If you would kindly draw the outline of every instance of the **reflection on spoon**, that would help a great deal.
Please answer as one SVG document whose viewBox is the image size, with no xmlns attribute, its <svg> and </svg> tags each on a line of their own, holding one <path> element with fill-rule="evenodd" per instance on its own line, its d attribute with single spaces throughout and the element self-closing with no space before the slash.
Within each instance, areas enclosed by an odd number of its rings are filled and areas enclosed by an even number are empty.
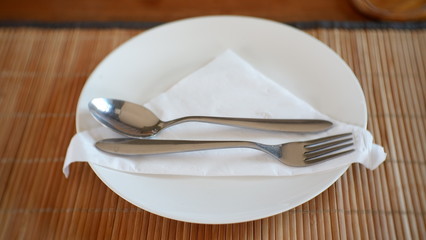
<svg viewBox="0 0 426 240">
<path fill-rule="evenodd" d="M 137 104 L 121 100 L 102 98 L 95 98 L 89 104 L 89 110 L 93 117 L 103 125 L 123 135 L 133 138 L 145 138 L 153 136 L 162 130 L 176 124 L 190 121 L 211 123 L 262 130 L 292 132 L 316 132 L 325 130 L 331 127 L 332 123 L 326 120 L 308 119 L 265 119 L 243 118 L 210 117 L 200 116 L 189 116 L 167 121 L 162 121 L 153 113 L 149 109 Z"/>
</svg>

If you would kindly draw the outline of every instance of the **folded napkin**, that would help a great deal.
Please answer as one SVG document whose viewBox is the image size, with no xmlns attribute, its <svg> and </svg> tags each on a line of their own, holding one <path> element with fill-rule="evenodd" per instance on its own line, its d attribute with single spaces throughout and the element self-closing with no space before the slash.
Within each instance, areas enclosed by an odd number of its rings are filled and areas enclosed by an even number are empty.
<svg viewBox="0 0 426 240">
<path fill-rule="evenodd" d="M 370 133 L 365 129 L 333 120 L 316 110 L 311 106 L 275 82 L 267 78 L 229 49 L 217 57 L 207 65 L 199 69 L 144 105 L 165 121 L 185 116 L 194 115 L 259 118 L 325 119 L 334 122 L 333 128 L 323 132 L 306 134 L 261 131 L 203 123 L 185 123 L 177 125 L 165 130 L 155 137 L 159 139 L 212 140 L 244 140 L 255 141 L 268 144 L 279 144 L 287 142 L 311 139 L 348 132 L 353 132 L 356 151 L 350 154 L 308 167 L 293 167 L 287 166 L 263 152 L 251 149 L 226 149 L 143 156 L 125 157 L 101 152 L 94 147 L 95 141 L 106 138 L 123 137 L 106 128 L 102 127 L 78 133 L 73 138 L 69 146 L 63 168 L 64 175 L 69 176 L 69 165 L 74 162 L 89 162 L 120 171 L 135 173 L 204 176 L 286 176 L 306 174 L 348 166 L 352 163 L 360 163 L 370 169 L 374 169 L 385 160 L 386 155 L 381 147 L 373 143 L 373 139 Z"/>
</svg>

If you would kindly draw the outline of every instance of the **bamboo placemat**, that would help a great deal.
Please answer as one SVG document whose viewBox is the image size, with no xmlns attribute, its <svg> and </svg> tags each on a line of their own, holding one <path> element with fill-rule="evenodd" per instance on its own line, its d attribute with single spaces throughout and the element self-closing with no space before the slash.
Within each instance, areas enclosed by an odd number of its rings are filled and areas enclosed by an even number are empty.
<svg viewBox="0 0 426 240">
<path fill-rule="evenodd" d="M 289 211 L 264 219 L 243 223 L 223 225 L 208 225 L 187 223 L 164 218 L 135 207 L 119 197 L 104 185 L 86 163 L 73 164 L 70 179 L 65 179 L 61 170 L 68 143 L 75 132 L 75 109 L 81 89 L 92 70 L 113 49 L 141 31 L 140 29 L 105 29 L 2 27 L 0 31 L 0 233 L 0 239 L 110 239 L 293 239 L 297 238 L 334 239 L 426 239 L 426 33 L 425 29 L 360 28 L 352 29 L 330 28 L 313 28 L 306 31 L 330 46 L 348 63 L 359 79 L 367 99 L 369 115 L 368 126 L 378 144 L 383 145 L 388 155 L 388 160 L 376 170 L 370 171 L 359 165 L 354 165 L 332 186 L 314 199 Z"/>
</svg>

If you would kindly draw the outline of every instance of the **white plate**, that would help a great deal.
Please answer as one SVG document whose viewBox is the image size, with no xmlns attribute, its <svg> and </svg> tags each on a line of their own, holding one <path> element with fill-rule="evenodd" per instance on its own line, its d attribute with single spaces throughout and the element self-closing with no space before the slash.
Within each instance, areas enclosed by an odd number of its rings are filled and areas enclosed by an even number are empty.
<svg viewBox="0 0 426 240">
<path fill-rule="evenodd" d="M 89 78 L 80 96 L 77 111 L 77 130 L 82 131 L 99 125 L 91 117 L 87 108 L 88 102 L 95 97 L 108 97 L 124 99 L 142 104 L 163 91 L 190 73 L 202 66 L 227 49 L 231 49 L 249 62 L 260 71 L 308 102 L 322 112 L 338 120 L 366 127 L 367 119 L 365 99 L 357 79 L 344 61 L 324 44 L 312 37 L 298 30 L 283 24 L 262 19 L 233 16 L 214 16 L 188 19 L 166 24 L 143 33 L 133 38 L 118 48 L 102 61 Z M 306 202 L 326 189 L 346 171 L 347 167 L 327 172 L 309 175 L 292 177 L 192 177 L 130 174 L 109 169 L 92 164 L 92 168 L 101 180 L 116 193 L 134 205 L 161 216 L 184 221 L 200 223 L 232 223 L 259 219 L 283 212 Z"/>
</svg>

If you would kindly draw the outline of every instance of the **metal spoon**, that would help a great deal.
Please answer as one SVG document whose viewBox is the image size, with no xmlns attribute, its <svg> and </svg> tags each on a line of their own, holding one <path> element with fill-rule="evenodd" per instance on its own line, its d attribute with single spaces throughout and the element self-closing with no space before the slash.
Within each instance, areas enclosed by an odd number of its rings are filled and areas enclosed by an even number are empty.
<svg viewBox="0 0 426 240">
<path fill-rule="evenodd" d="M 164 129 L 179 123 L 194 121 L 234 126 L 263 130 L 293 132 L 316 132 L 328 129 L 332 126 L 331 122 L 325 120 L 309 119 L 265 119 L 243 118 L 210 117 L 200 116 L 189 116 L 167 121 L 162 121 L 148 109 L 140 105 L 122 100 L 103 98 L 95 98 L 89 104 L 89 110 L 95 119 L 105 126 L 123 135 L 133 138 L 145 138 L 153 136 Z"/>
</svg>

